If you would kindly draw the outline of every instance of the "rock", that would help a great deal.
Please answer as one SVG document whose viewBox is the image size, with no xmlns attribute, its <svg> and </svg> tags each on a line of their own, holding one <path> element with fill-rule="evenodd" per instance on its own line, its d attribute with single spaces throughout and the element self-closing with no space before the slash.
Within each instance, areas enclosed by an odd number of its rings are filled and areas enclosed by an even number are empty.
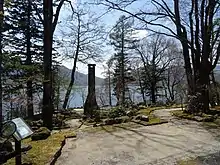
<svg viewBox="0 0 220 165">
<path fill-rule="evenodd" d="M 123 117 L 119 117 L 112 119 L 113 118 L 107 119 L 104 120 L 104 125 L 108 125 L 119 124 L 124 123 L 130 121 L 130 118 L 127 116 L 121 116 Z"/>
<path fill-rule="evenodd" d="M 34 121 L 30 122 L 30 126 L 33 128 L 37 128 L 37 129 L 43 126 L 43 121 L 41 120 L 36 120 L 38 121 Z"/>
<path fill-rule="evenodd" d="M 70 116 L 72 112 L 69 110 L 63 110 L 62 109 L 61 114 L 66 116 Z"/>
<path fill-rule="evenodd" d="M 141 115 L 137 115 L 135 118 L 135 120 L 141 120 Z"/>
<path fill-rule="evenodd" d="M 36 130 L 40 128 L 35 126 L 34 126 L 30 127 L 33 129 L 31 130 Z"/>
<path fill-rule="evenodd" d="M 145 121 L 148 122 L 149 121 L 149 117 L 144 115 L 141 116 L 141 121 Z"/>
<path fill-rule="evenodd" d="M 125 123 L 130 121 L 131 119 L 127 116 L 121 116 L 123 117 L 119 117 L 122 121 L 122 123 Z"/>
<path fill-rule="evenodd" d="M 138 110 L 137 109 L 133 109 L 126 112 L 127 117 L 128 116 L 131 117 L 137 115 Z"/>
<path fill-rule="evenodd" d="M 65 138 L 76 138 L 77 136 L 78 135 L 74 132 L 72 132 L 67 135 L 65 135 Z"/>
<path fill-rule="evenodd" d="M 0 151 L 4 151 L 11 152 L 13 151 L 13 146 L 11 142 L 9 141 L 5 141 L 5 139 L 1 138 L 0 139 L 0 146 L 2 146 L 0 149 Z"/>
<path fill-rule="evenodd" d="M 82 117 L 83 120 L 86 120 L 87 118 L 86 114 L 85 116 L 84 114 Z"/>
<path fill-rule="evenodd" d="M 119 124 L 123 122 L 123 119 L 120 117 L 116 118 L 115 119 L 115 124 Z"/>
<path fill-rule="evenodd" d="M 105 119 L 104 122 L 105 125 L 111 125 L 116 124 L 116 120 L 114 119 Z"/>
<path fill-rule="evenodd" d="M 203 117 L 198 116 L 194 116 L 194 119 L 199 122 L 202 122 L 203 121 Z"/>
<path fill-rule="evenodd" d="M 208 115 L 203 118 L 203 122 L 213 122 L 216 118 L 214 117 L 216 116 Z"/>
<path fill-rule="evenodd" d="M 32 146 L 30 145 L 22 145 L 21 148 L 22 152 L 26 152 L 32 149 Z"/>
<path fill-rule="evenodd" d="M 34 133 L 31 137 L 32 141 L 42 140 L 46 139 L 51 135 L 51 131 L 45 127 L 42 127 L 40 128 L 34 132 Z"/>
<path fill-rule="evenodd" d="M 140 115 L 136 116 L 135 120 L 139 120 L 148 122 L 149 121 L 149 117 L 145 115 Z"/>
</svg>

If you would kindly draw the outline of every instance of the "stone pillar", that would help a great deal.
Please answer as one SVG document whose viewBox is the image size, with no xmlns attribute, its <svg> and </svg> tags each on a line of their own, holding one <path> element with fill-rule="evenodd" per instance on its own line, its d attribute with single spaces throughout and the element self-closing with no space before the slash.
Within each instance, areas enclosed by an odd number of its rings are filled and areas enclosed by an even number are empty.
<svg viewBox="0 0 220 165">
<path fill-rule="evenodd" d="M 88 93 L 86 101 L 84 105 L 84 115 L 86 115 L 88 117 L 92 118 L 93 116 L 93 111 L 99 109 L 98 105 L 97 104 L 95 90 L 95 68 L 96 64 L 88 64 Z"/>
</svg>

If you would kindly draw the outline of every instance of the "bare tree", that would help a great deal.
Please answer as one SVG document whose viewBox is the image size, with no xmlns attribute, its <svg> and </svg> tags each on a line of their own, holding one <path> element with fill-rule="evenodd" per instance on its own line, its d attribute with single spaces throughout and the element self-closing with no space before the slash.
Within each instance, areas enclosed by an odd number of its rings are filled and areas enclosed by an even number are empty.
<svg viewBox="0 0 220 165">
<path fill-rule="evenodd" d="M 188 6 L 180 6 L 184 4 L 179 0 L 175 0 L 167 2 L 163 0 L 151 0 L 153 10 L 148 10 L 137 9 L 136 12 L 129 11 L 127 7 L 138 0 L 124 0 L 119 2 L 116 0 L 100 0 L 95 3 L 101 4 L 111 9 L 114 9 L 122 11 L 136 18 L 140 21 L 145 24 L 146 29 L 153 31 L 156 29 L 151 26 L 156 26 L 166 31 L 160 32 L 160 33 L 177 38 L 180 42 L 182 46 L 185 66 L 185 69 L 188 87 L 188 94 L 194 98 L 189 97 L 189 102 L 187 111 L 193 113 L 200 111 L 205 112 L 209 111 L 209 92 L 208 88 L 209 84 L 209 75 L 216 66 L 220 55 L 220 44 L 219 40 L 220 26 L 217 20 L 219 12 L 219 1 L 215 0 L 193 0 L 183 1 Z M 165 20 L 170 22 L 164 23 Z M 169 23 L 173 24 L 168 26 Z"/>
<path fill-rule="evenodd" d="M 164 78 L 164 73 L 165 71 L 168 67 L 172 60 L 169 55 L 169 48 L 173 46 L 173 42 L 171 40 L 167 40 L 166 38 L 159 34 L 154 34 L 151 39 L 147 39 L 150 41 L 148 41 L 145 39 L 140 42 L 139 45 L 135 45 L 135 48 L 138 54 L 139 54 L 143 64 L 141 75 L 143 83 L 141 84 L 147 93 L 151 98 L 152 103 L 155 104 L 159 95 L 159 91 L 161 90 L 161 83 Z"/>
<path fill-rule="evenodd" d="M 135 58 L 132 60 L 133 66 L 132 64 L 132 68 L 134 72 L 134 76 L 136 80 L 139 87 L 138 90 L 140 91 L 141 95 L 144 105 L 146 105 L 147 102 L 146 97 L 146 91 L 144 87 L 144 83 L 142 73 L 144 67 L 143 64 L 142 60 L 139 56 L 139 58 Z"/>
<path fill-rule="evenodd" d="M 114 71 L 112 67 L 113 65 L 113 58 L 111 57 L 106 63 L 107 66 L 103 65 L 105 71 L 102 73 L 105 77 L 105 84 L 108 94 L 109 101 L 109 105 L 112 106 L 112 79 Z"/>
<path fill-rule="evenodd" d="M 71 78 L 68 89 L 67 89 L 63 105 L 64 110 L 65 109 L 67 105 L 72 88 L 73 85 L 75 80 L 75 72 L 77 67 L 77 63 L 79 62 L 86 63 L 91 60 L 100 60 L 100 56 L 102 52 L 101 46 L 102 47 L 103 46 L 102 41 L 104 33 L 103 32 L 103 26 L 99 24 L 98 18 L 97 18 L 88 11 L 84 10 L 86 9 L 81 9 L 81 6 L 78 6 L 76 10 L 74 10 L 71 16 L 70 16 L 65 24 L 65 27 L 69 29 L 61 32 L 65 38 L 65 42 L 66 46 L 64 46 L 66 50 L 66 55 L 70 58 L 72 58 L 74 63 L 72 69 Z"/>
<path fill-rule="evenodd" d="M 167 98 L 167 103 L 171 103 L 171 104 L 175 103 L 176 99 L 177 96 L 178 98 L 178 92 L 177 88 L 178 88 L 180 84 L 182 84 L 186 83 L 184 79 L 185 75 L 183 66 L 182 66 L 178 63 L 174 64 L 172 64 L 172 65 L 168 67 L 164 74 L 163 86 L 164 88 L 165 94 L 166 100 Z"/>
</svg>

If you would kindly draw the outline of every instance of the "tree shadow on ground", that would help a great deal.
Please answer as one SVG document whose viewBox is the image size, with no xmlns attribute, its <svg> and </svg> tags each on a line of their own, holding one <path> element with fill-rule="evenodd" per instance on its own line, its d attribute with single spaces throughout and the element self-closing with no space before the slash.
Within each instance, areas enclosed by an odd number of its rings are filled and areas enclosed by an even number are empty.
<svg viewBox="0 0 220 165">
<path fill-rule="evenodd" d="M 189 138 L 185 135 L 175 133 L 169 133 L 157 132 L 153 130 L 152 131 L 148 129 L 146 130 L 142 127 L 138 128 L 134 128 L 124 127 L 119 125 L 115 125 L 115 127 L 119 128 L 125 131 L 123 135 L 117 132 L 108 131 L 106 128 L 102 127 L 103 130 L 107 133 L 116 138 L 120 138 L 120 140 L 126 139 L 124 143 L 126 145 L 129 147 L 134 148 L 137 150 L 141 148 L 141 146 L 151 147 L 152 149 L 164 154 L 165 154 L 165 151 L 163 151 L 163 147 L 165 147 L 169 149 L 174 149 L 178 151 L 179 152 L 185 152 L 194 154 L 195 152 L 194 150 L 200 148 L 196 146 L 187 146 L 187 138 Z M 187 131 L 191 134 L 195 134 L 195 129 L 198 129 L 198 125 L 192 125 L 185 123 L 181 123 L 181 125 L 187 125 Z M 195 142 L 201 144 L 205 146 L 212 146 L 212 144 L 211 143 L 207 143 L 199 139 L 193 139 Z M 155 144 L 160 144 L 162 148 L 156 148 L 158 147 L 153 145 Z M 135 143 L 131 143 L 130 144 L 129 139 L 131 139 L 131 141 L 135 139 Z M 204 133 L 204 130 L 196 130 Z M 179 129 L 183 129 L 183 127 L 179 127 Z M 146 142 L 146 138 L 147 140 L 149 142 Z"/>
</svg>

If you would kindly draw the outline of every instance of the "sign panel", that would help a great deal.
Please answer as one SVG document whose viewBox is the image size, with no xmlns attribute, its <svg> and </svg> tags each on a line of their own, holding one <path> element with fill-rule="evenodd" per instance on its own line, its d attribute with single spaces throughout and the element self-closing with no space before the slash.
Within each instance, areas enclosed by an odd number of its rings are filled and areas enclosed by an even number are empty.
<svg viewBox="0 0 220 165">
<path fill-rule="evenodd" d="M 33 134 L 33 132 L 29 126 L 27 124 L 22 118 L 18 118 L 11 120 L 16 124 L 17 128 L 17 129 L 13 136 L 17 139 L 16 140 L 20 141 L 20 140 L 24 139 Z"/>
</svg>

